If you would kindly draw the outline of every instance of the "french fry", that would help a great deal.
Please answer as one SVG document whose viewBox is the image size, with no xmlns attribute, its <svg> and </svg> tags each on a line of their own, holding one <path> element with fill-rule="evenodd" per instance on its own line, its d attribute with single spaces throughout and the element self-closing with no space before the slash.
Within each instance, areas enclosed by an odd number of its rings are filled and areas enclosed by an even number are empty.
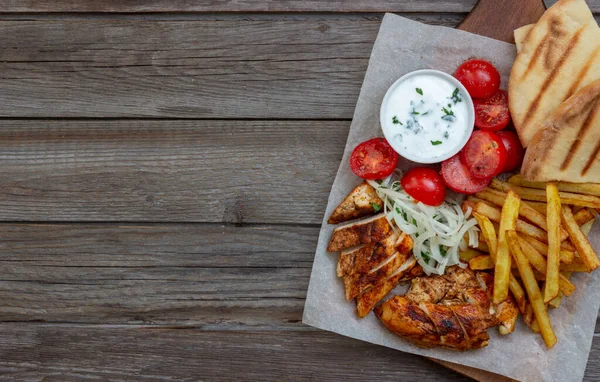
<svg viewBox="0 0 600 382">
<path fill-rule="evenodd" d="M 547 203 L 547 210 L 548 240 L 547 265 L 546 270 L 546 281 L 544 291 L 544 302 L 547 303 L 558 295 L 559 289 L 558 285 L 560 260 L 559 256 L 560 250 L 560 243 L 561 201 L 559 197 L 559 192 L 555 184 L 549 182 L 546 187 Z M 564 207 L 570 211 L 571 212 L 570 208 Z"/>
<path fill-rule="evenodd" d="M 477 220 L 484 240 L 480 240 L 480 244 L 485 243 L 488 248 L 488 252 L 494 263 L 496 259 L 497 241 L 496 231 L 491 221 L 486 216 L 476 213 L 473 214 Z M 526 304 L 525 292 L 516 278 L 511 273 L 509 276 L 509 288 L 513 296 L 520 311 L 523 312 Z"/>
<path fill-rule="evenodd" d="M 532 188 L 527 188 L 504 182 L 503 182 L 495 178 L 490 182 L 490 187 L 498 190 L 507 192 L 509 189 L 519 194 L 520 197 L 525 200 L 536 201 L 546 201 L 546 191 Z M 600 198 L 595 196 L 585 195 L 566 192 L 559 192 L 560 199 L 563 204 L 583 206 L 585 207 L 600 208 Z"/>
<path fill-rule="evenodd" d="M 519 209 L 519 216 L 520 216 L 528 220 L 544 230 L 547 231 L 547 227 L 545 215 L 539 212 L 527 203 L 529 202 L 521 201 Z M 477 199 L 483 200 L 492 204 L 499 206 L 503 205 L 506 194 L 500 191 L 492 189 L 486 189 L 477 194 L 479 197 L 472 198 L 473 202 Z M 567 236 L 566 231 L 562 231 L 561 234 L 562 240 L 566 240 Z"/>
<path fill-rule="evenodd" d="M 459 257 L 463 262 L 468 263 L 472 258 L 484 255 L 486 254 L 484 253 L 472 248 L 467 248 L 467 249 L 463 251 L 459 251 Z"/>
<path fill-rule="evenodd" d="M 528 303 L 526 307 L 525 313 L 524 311 L 523 314 L 523 319 L 526 325 L 531 328 L 532 325 L 535 320 L 535 316 L 533 310 L 532 305 Z"/>
<path fill-rule="evenodd" d="M 496 232 L 492 223 L 489 218 L 474 211 L 473 215 L 476 219 L 481 230 L 481 233 L 488 249 L 488 254 L 489 252 L 493 259 L 495 262 L 495 255 L 497 248 L 497 241 Z M 482 242 L 480 239 L 480 243 Z"/>
<path fill-rule="evenodd" d="M 548 302 L 548 306 L 555 309 L 560 307 L 562 300 L 563 295 L 562 292 L 558 292 L 560 293 L 554 298 Z"/>
<path fill-rule="evenodd" d="M 543 230 L 531 224 L 520 219 L 516 220 L 516 230 L 522 233 L 526 234 L 535 238 L 539 240 L 546 241 L 547 239 L 547 233 Z M 474 211 L 481 214 L 487 216 L 491 220 L 496 222 L 500 222 L 501 215 L 501 211 L 496 208 L 485 203 L 480 202 L 475 204 Z M 566 240 L 567 234 L 565 231 L 564 236 Z"/>
<path fill-rule="evenodd" d="M 547 244 L 541 242 L 530 236 L 526 235 L 520 235 L 525 240 L 539 252 L 543 255 L 547 257 L 548 248 Z M 560 261 L 565 264 L 568 264 L 572 263 L 575 257 L 575 252 L 561 249 L 559 255 Z"/>
<path fill-rule="evenodd" d="M 560 270 L 566 272 L 589 272 L 589 268 L 585 264 L 577 262 L 578 263 L 574 262 L 570 264 L 563 264 L 560 266 Z"/>
<path fill-rule="evenodd" d="M 514 191 L 509 190 L 502 209 L 500 223 L 500 229 L 498 235 L 498 242 L 495 261 L 494 282 L 494 290 L 493 303 L 498 304 L 507 299 L 508 295 L 511 264 L 511 260 L 509 248 L 506 236 L 506 231 L 515 230 L 517 221 L 520 201 L 519 197 Z"/>
<path fill-rule="evenodd" d="M 537 281 L 534 276 L 529 262 L 523 253 L 519 244 L 518 237 L 516 233 L 507 235 L 508 241 L 513 258 L 516 262 L 523 283 L 533 309 L 536 320 L 540 328 L 540 332 L 547 346 L 551 348 L 557 341 L 551 325 L 550 321 Z"/>
<path fill-rule="evenodd" d="M 536 333 L 540 333 L 540 329 L 539 325 L 537 321 L 534 321 L 531 326 L 531 330 L 535 332 Z"/>
<path fill-rule="evenodd" d="M 547 261 L 545 257 L 540 253 L 523 238 L 519 235 L 518 239 L 521 249 L 531 265 L 536 271 L 540 272 L 541 276 L 540 279 L 546 279 L 545 273 L 547 270 Z M 558 285 L 559 291 L 567 296 L 569 296 L 574 292 L 576 288 L 569 280 L 559 273 L 558 276 Z"/>
<path fill-rule="evenodd" d="M 584 208 L 577 211 L 578 212 L 573 212 L 574 219 L 576 222 L 580 227 L 586 223 L 594 219 L 594 216 L 588 209 Z"/>
<path fill-rule="evenodd" d="M 586 208 L 585 207 L 579 206 L 573 206 L 572 210 L 574 214 L 581 210 L 582 209 Z"/>
<path fill-rule="evenodd" d="M 484 253 L 490 253 L 490 250 L 487 244 L 483 238 L 481 234 L 479 240 L 477 247 L 474 247 L 478 250 Z"/>
<path fill-rule="evenodd" d="M 563 225 L 569 234 L 571 240 L 575 246 L 582 261 L 587 267 L 589 273 L 600 266 L 600 260 L 590 244 L 587 238 L 575 221 L 571 210 L 567 207 L 563 207 L 562 210 L 561 218 Z"/>
<path fill-rule="evenodd" d="M 557 182 L 556 184 L 559 191 L 577 193 L 598 196 L 600 196 L 600 183 L 579 183 Z M 545 183 L 541 182 L 533 182 L 527 181 L 519 174 L 509 177 L 508 182 L 515 185 L 525 187 L 541 189 L 545 189 Z"/>
<path fill-rule="evenodd" d="M 473 270 L 486 270 L 493 269 L 494 267 L 494 263 L 490 255 L 482 255 L 482 256 L 478 256 L 473 258 L 469 261 L 469 267 Z"/>
<path fill-rule="evenodd" d="M 545 216 L 547 211 L 546 203 L 544 202 L 527 201 L 527 204 L 532 208 L 539 212 L 541 214 Z"/>
</svg>

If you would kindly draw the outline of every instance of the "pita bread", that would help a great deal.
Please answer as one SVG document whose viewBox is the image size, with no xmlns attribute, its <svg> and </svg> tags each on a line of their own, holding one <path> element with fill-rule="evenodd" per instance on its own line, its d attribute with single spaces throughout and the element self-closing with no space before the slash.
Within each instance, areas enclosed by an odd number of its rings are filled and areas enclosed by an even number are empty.
<svg viewBox="0 0 600 382">
<path fill-rule="evenodd" d="M 579 91 L 563 103 L 559 107 L 548 120 L 542 129 L 535 135 L 526 153 L 521 171 L 522 176 L 529 181 L 562 181 L 578 183 L 589 182 L 598 182 L 600 178 L 600 78 Z"/>
<path fill-rule="evenodd" d="M 516 43 L 517 52 L 521 52 L 522 46 L 529 33 L 534 26 L 536 24 L 530 24 L 519 28 L 514 31 L 515 45 Z"/>
<path fill-rule="evenodd" d="M 509 106 L 513 120 L 522 144 L 526 147 L 546 119 L 560 104 L 579 89 L 600 77 L 600 30 L 584 0 L 561 0 L 546 11 L 540 19 L 529 31 L 524 38 L 520 35 L 521 47 L 512 69 L 509 84 Z"/>
</svg>

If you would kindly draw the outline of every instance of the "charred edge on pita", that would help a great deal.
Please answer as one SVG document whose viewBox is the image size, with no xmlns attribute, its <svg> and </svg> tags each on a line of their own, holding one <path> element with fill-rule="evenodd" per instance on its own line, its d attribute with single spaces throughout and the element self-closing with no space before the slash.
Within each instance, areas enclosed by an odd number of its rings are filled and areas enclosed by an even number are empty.
<svg viewBox="0 0 600 382">
<path fill-rule="evenodd" d="M 595 147 L 593 152 L 589 158 L 586 164 L 582 170 L 581 175 L 584 176 L 587 172 L 590 169 L 597 159 L 597 157 L 600 152 L 600 142 L 598 142 Z M 600 107 L 600 97 L 597 97 L 597 101 L 596 101 L 594 109 L 590 112 L 591 117 L 587 117 L 590 119 L 590 124 L 592 123 L 591 122 L 599 111 Z"/>
<path fill-rule="evenodd" d="M 571 86 L 568 91 L 563 101 L 567 99 L 572 96 L 579 87 L 583 79 L 584 79 L 592 65 L 592 64 L 600 53 L 600 46 L 595 49 L 590 58 L 584 65 L 577 78 Z"/>
<path fill-rule="evenodd" d="M 592 126 L 592 122 L 594 119 L 600 99 L 599 97 L 595 97 L 588 105 L 589 105 L 585 119 L 579 130 L 578 134 L 578 138 L 572 143 L 568 151 L 569 155 L 566 156 L 560 168 L 561 171 L 564 171 L 569 165 L 571 161 L 580 147 L 584 141 L 585 136 Z"/>
<path fill-rule="evenodd" d="M 558 73 L 567 61 L 573 50 L 580 38 L 584 28 L 580 28 L 571 39 L 567 48 L 562 55 L 555 66 L 546 78 L 536 96 L 530 105 L 522 124 L 524 130 L 531 119 L 536 113 L 539 103 L 549 87 L 557 76 Z"/>
</svg>

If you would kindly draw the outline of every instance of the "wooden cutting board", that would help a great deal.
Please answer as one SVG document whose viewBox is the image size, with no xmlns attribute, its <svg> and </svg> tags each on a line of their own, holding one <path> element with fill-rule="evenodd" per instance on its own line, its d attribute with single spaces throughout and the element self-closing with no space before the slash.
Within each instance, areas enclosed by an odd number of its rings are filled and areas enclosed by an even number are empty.
<svg viewBox="0 0 600 382">
<path fill-rule="evenodd" d="M 458 27 L 459 29 L 500 40 L 512 43 L 514 43 L 513 31 L 521 26 L 537 22 L 546 9 L 542 0 L 479 0 L 473 9 Z M 485 371 L 444 361 L 436 360 L 432 360 L 448 368 L 481 382 L 502 382 L 515 381 L 509 378 Z"/>
</svg>

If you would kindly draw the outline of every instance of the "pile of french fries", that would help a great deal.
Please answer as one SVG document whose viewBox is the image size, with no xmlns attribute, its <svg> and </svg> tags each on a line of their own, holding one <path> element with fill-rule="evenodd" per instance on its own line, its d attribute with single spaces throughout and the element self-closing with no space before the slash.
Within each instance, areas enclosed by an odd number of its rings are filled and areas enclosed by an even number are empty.
<svg viewBox="0 0 600 382">
<path fill-rule="evenodd" d="M 467 198 L 463 206 L 471 208 L 481 230 L 480 245 L 476 248 L 461 252 L 461 259 L 474 270 L 493 270 L 494 276 L 493 304 L 501 304 L 511 293 L 526 324 L 535 332 L 540 333 L 547 346 L 551 347 L 557 342 L 548 314 L 548 308 L 559 308 L 563 297 L 568 297 L 577 289 L 570 280 L 572 272 L 590 272 L 600 266 L 600 261 L 587 238 L 597 212 L 600 208 L 600 184 L 548 183 L 528 182 L 519 175 L 514 175 L 506 183 L 494 178 L 489 187 L 481 192 Z"/>
</svg>

